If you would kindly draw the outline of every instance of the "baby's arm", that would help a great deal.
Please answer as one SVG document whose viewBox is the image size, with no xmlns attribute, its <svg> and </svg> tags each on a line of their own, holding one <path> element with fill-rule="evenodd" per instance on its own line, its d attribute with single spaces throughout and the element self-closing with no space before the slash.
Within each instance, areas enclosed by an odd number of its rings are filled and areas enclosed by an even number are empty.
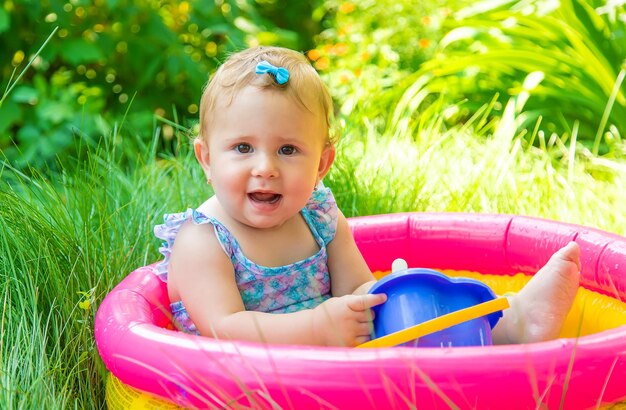
<svg viewBox="0 0 626 410">
<path fill-rule="evenodd" d="M 374 278 L 362 255 L 358 249 L 351 231 L 344 215 L 339 211 L 336 234 L 334 239 L 328 244 L 328 263 L 331 279 L 332 295 L 339 296 L 351 294 L 366 294 L 375 282 Z"/>
<path fill-rule="evenodd" d="M 217 338 L 246 340 L 273 343 L 331 345 L 342 345 L 353 346 L 369 340 L 371 316 L 369 308 L 385 301 L 384 296 L 378 295 L 355 296 L 351 295 L 340 298 L 331 298 L 316 308 L 285 314 L 272 314 L 260 312 L 246 311 L 235 281 L 234 270 L 230 260 L 222 250 L 211 225 L 196 225 L 188 222 L 179 231 L 171 255 L 168 273 L 168 289 L 172 300 L 181 299 L 198 330 L 203 335 Z"/>
</svg>

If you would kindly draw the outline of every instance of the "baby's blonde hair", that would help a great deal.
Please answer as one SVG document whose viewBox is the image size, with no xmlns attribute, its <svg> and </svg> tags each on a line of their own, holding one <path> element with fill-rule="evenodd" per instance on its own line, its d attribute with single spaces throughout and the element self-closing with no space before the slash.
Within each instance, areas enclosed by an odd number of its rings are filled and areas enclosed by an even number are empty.
<svg viewBox="0 0 626 410">
<path fill-rule="evenodd" d="M 262 89 L 269 89 L 284 92 L 296 102 L 312 113 L 323 113 L 325 120 L 327 142 L 332 143 L 329 131 L 333 104 L 328 90 L 315 70 L 304 55 L 289 49 L 277 47 L 265 47 L 261 46 L 252 48 L 233 54 L 226 61 L 216 72 L 206 86 L 201 99 L 199 137 L 207 142 L 211 124 L 218 101 L 223 101 L 228 106 L 239 92 L 247 86 L 253 86 Z M 282 85 L 277 83 L 275 77 L 270 74 L 255 74 L 256 66 L 260 61 L 266 61 L 277 67 L 283 67 L 289 71 L 289 80 Z"/>
</svg>

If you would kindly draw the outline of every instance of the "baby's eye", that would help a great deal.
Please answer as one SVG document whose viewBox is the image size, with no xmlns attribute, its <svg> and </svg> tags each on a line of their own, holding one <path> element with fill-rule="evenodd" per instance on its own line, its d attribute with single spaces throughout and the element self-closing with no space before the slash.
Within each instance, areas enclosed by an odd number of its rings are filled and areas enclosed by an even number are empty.
<svg viewBox="0 0 626 410">
<path fill-rule="evenodd" d="M 245 143 L 240 143 L 235 146 L 235 150 L 240 153 L 244 154 L 249 153 L 252 151 L 252 147 L 249 144 Z"/>
<path fill-rule="evenodd" d="M 284 146 L 282 146 L 279 150 L 280 154 L 288 156 L 293 155 L 297 152 L 297 150 L 294 146 L 288 145 Z"/>
</svg>

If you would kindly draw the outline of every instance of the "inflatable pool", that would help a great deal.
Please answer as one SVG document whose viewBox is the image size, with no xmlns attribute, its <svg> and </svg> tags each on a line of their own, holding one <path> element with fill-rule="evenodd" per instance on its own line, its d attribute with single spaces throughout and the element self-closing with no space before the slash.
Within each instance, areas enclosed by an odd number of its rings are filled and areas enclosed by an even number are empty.
<svg viewBox="0 0 626 410">
<path fill-rule="evenodd" d="M 373 271 L 388 271 L 394 258 L 403 257 L 410 266 L 479 273 L 474 275 L 484 280 L 498 293 L 521 287 L 528 277 L 517 273 L 532 274 L 542 266 L 553 252 L 573 239 L 580 245 L 582 266 L 581 286 L 587 290 L 579 294 L 560 339 L 546 342 L 521 345 L 439 348 L 411 348 L 405 347 L 361 349 L 273 345 L 236 341 L 222 341 L 172 331 L 166 287 L 154 274 L 152 266 L 140 268 L 129 275 L 106 296 L 97 313 L 95 327 L 96 343 L 103 361 L 111 373 L 107 393 L 110 409 L 121 404 L 112 402 L 127 394 L 141 396 L 142 403 L 174 403 L 181 406 L 207 408 L 322 408 L 326 409 L 425 408 L 594 408 L 626 400 L 626 292 L 626 238 L 591 228 L 546 220 L 510 215 L 408 213 L 354 218 L 349 221 L 357 243 Z"/>
</svg>

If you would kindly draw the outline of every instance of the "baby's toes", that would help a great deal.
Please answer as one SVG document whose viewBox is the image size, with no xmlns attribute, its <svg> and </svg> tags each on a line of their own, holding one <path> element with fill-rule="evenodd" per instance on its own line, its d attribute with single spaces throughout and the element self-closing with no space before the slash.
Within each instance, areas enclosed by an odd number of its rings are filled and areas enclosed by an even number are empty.
<svg viewBox="0 0 626 410">
<path fill-rule="evenodd" d="M 579 245 L 575 242 L 571 241 L 565 246 L 557 251 L 552 257 L 549 263 L 553 261 L 557 263 L 564 263 L 566 264 L 573 263 L 578 271 L 582 270 L 581 269 L 580 256 L 580 249 Z"/>
</svg>

